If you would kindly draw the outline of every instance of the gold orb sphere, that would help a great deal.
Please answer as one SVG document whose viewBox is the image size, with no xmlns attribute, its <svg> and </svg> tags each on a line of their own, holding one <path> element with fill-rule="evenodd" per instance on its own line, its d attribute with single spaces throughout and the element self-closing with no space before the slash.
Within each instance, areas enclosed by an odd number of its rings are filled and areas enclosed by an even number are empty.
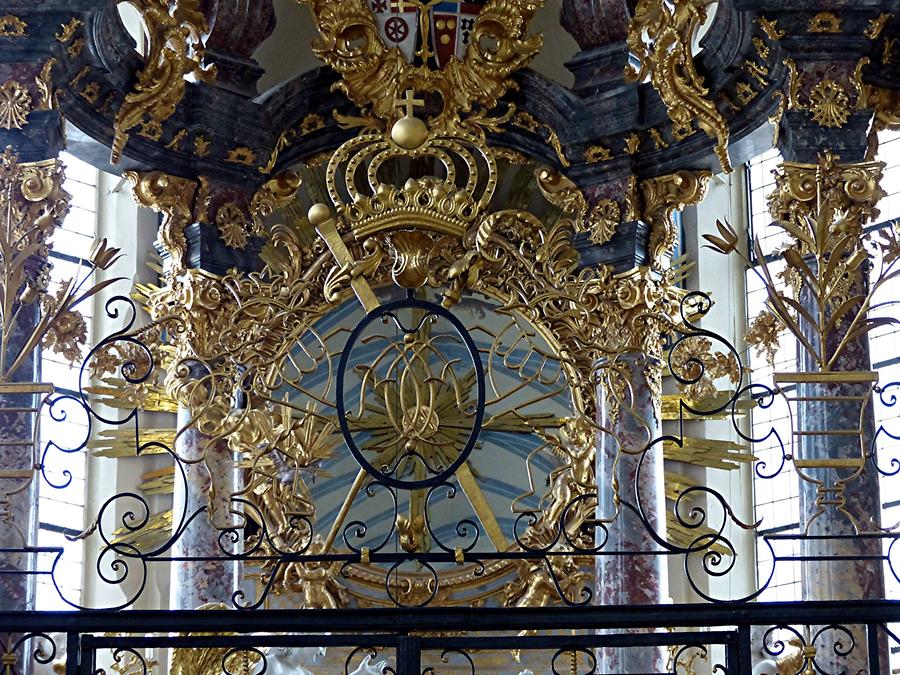
<svg viewBox="0 0 900 675">
<path fill-rule="evenodd" d="M 325 204 L 317 203 L 310 208 L 308 214 L 308 218 L 313 227 L 317 227 L 328 221 L 331 217 L 331 211 Z"/>
<path fill-rule="evenodd" d="M 408 150 L 413 150 L 419 147 L 427 140 L 429 132 L 425 123 L 421 120 L 412 116 L 405 116 L 397 121 L 393 126 L 391 130 L 391 138 L 399 147 Z"/>
</svg>

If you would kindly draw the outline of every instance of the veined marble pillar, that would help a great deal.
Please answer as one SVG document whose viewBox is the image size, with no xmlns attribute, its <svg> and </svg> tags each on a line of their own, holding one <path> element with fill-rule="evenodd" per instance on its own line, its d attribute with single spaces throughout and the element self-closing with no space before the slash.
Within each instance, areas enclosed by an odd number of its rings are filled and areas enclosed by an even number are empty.
<svg viewBox="0 0 900 675">
<path fill-rule="evenodd" d="M 819 325 L 800 319 L 804 336 L 814 353 L 798 342 L 798 375 L 777 375 L 783 386 L 794 384 L 797 390 L 785 394 L 796 401 L 793 443 L 794 463 L 799 475 L 800 527 L 808 537 L 800 541 L 800 553 L 805 557 L 821 557 L 825 560 L 804 560 L 800 568 L 803 600 L 859 600 L 885 597 L 884 572 L 881 560 L 882 540 L 855 536 L 880 531 L 881 505 L 879 474 L 867 457 L 876 428 L 870 394 L 876 377 L 871 372 L 868 335 L 863 334 L 850 341 L 841 351 L 837 351 L 856 315 L 861 311 L 861 303 L 824 337 L 824 349 Z M 776 175 L 776 191 L 770 199 L 773 217 L 786 220 L 815 219 L 826 200 L 844 213 L 861 238 L 863 227 L 878 214 L 873 206 L 883 194 L 878 186 L 884 166 L 873 162 L 841 166 L 834 157 L 823 156 L 818 165 L 784 163 Z M 817 648 L 816 665 L 825 672 L 867 672 L 868 658 L 864 627 L 851 626 L 855 648 L 846 656 L 836 652 L 848 649 L 847 635 L 833 629 L 826 632 L 812 645 Z M 864 263 L 853 272 L 843 296 L 867 295 L 869 287 L 869 265 Z M 800 302 L 813 318 L 821 315 L 816 291 L 806 282 L 800 290 Z M 826 323 L 837 307 L 830 303 L 821 312 Z M 819 263 L 809 254 L 805 260 L 816 275 Z M 826 360 L 837 355 L 827 369 L 815 352 L 824 352 Z M 882 669 L 887 672 L 887 648 L 882 647 Z M 859 560 L 872 555 L 876 560 Z M 847 261 L 852 251 L 843 255 Z"/>
<path fill-rule="evenodd" d="M 613 518 L 607 527 L 608 539 L 602 551 L 625 553 L 618 555 L 602 555 L 597 557 L 598 605 L 657 605 L 669 602 L 667 567 L 667 556 L 654 553 L 662 550 L 652 537 L 652 531 L 665 540 L 666 532 L 663 454 L 661 444 L 646 449 L 650 442 L 661 435 L 660 363 L 658 358 L 633 351 L 598 364 L 600 371 L 616 368 L 604 375 L 597 398 L 602 402 L 598 423 L 613 433 L 602 433 L 597 455 L 598 500 L 601 519 Z M 660 648 L 598 650 L 598 671 L 605 673 L 647 673 L 664 671 L 665 657 Z"/>
<path fill-rule="evenodd" d="M 235 455 L 225 440 L 211 443 L 191 414 L 188 403 L 205 400 L 208 390 L 189 391 L 207 371 L 202 364 L 214 361 L 223 349 L 219 338 L 233 311 L 232 297 L 221 285 L 219 275 L 235 267 L 244 271 L 256 270 L 261 263 L 259 255 L 263 239 L 258 235 L 264 218 L 291 201 L 300 185 L 299 177 L 288 171 L 265 182 L 254 195 L 233 187 L 151 171 L 146 173 L 126 172 L 133 185 L 133 195 L 139 204 L 163 214 L 158 241 L 165 263 L 167 287 L 155 297 L 151 312 L 156 318 L 178 316 L 186 329 L 177 335 L 175 361 L 184 365 L 183 372 L 168 383 L 175 397 L 182 403 L 175 451 L 185 464 L 187 483 L 182 486 L 176 471 L 174 510 L 177 528 L 186 504 L 188 518 L 199 510 L 209 509 L 197 516 L 179 536 L 171 555 L 190 559 L 173 563 L 169 606 L 176 609 L 192 609 L 209 602 L 230 604 L 240 582 L 240 563 L 228 559 L 228 553 L 240 552 L 242 530 L 228 531 L 243 524 L 243 517 L 233 512 L 240 510 L 230 497 L 241 488 Z M 217 401 L 207 414 L 226 416 L 233 401 Z"/>
<path fill-rule="evenodd" d="M 618 276 L 615 341 L 605 346 L 612 352 L 597 362 L 599 442 L 596 463 L 596 478 L 598 490 L 598 517 L 606 526 L 597 530 L 598 543 L 607 538 L 596 561 L 597 583 L 597 603 L 603 605 L 657 605 L 669 602 L 667 555 L 654 538 L 666 540 L 665 493 L 662 444 L 652 444 L 661 434 L 661 332 L 669 294 L 665 279 L 647 268 L 637 268 Z M 598 673 L 644 673 L 665 671 L 665 658 L 662 650 L 654 648 L 597 650 Z"/>
<path fill-rule="evenodd" d="M 0 384 L 0 546 L 4 549 L 21 549 L 36 544 L 38 490 L 39 474 L 35 468 L 37 458 L 34 437 L 37 414 L 38 396 L 27 390 L 27 386 L 40 378 L 34 353 L 25 362 L 9 384 Z M 23 573 L 34 568 L 36 563 L 34 554 L 7 552 L 0 555 L 0 610 L 24 610 L 33 608 L 34 578 Z M 37 306 L 24 309 L 9 331 L 6 349 L 10 354 L 18 354 L 37 323 Z"/>
<path fill-rule="evenodd" d="M 194 609 L 210 603 L 222 603 L 230 607 L 233 595 L 240 585 L 240 564 L 227 558 L 227 552 L 238 552 L 241 544 L 230 539 L 228 529 L 239 524 L 239 519 L 230 512 L 235 506 L 229 497 L 237 488 L 237 468 L 234 454 L 224 441 L 212 443 L 191 423 L 192 415 L 187 409 L 180 409 L 178 417 L 179 430 L 190 424 L 176 442 L 176 452 L 184 463 L 187 479 L 184 485 L 176 476 L 174 500 L 175 526 L 178 526 L 179 515 L 186 505 L 187 517 L 201 511 L 190 523 L 175 543 L 171 556 L 189 558 L 173 562 L 170 584 L 170 609 Z"/>
</svg>

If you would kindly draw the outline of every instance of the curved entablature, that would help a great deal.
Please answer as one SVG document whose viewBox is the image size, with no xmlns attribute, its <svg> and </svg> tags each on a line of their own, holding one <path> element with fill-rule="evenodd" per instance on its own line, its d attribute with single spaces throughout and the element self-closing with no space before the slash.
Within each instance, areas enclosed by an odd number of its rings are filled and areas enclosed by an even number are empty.
<svg viewBox="0 0 900 675">
<path fill-rule="evenodd" d="M 795 45 L 816 29 L 814 12 L 780 12 L 787 17 L 774 25 L 749 2 L 722 2 L 701 43 L 701 50 L 683 68 L 699 77 L 688 93 L 680 71 L 660 72 L 669 65 L 657 62 L 658 79 L 630 84 L 621 79 L 603 86 L 569 89 L 531 70 L 507 68 L 499 75 L 512 79 L 481 102 L 488 105 L 502 95 L 497 110 L 509 113 L 509 118 L 488 136 L 492 145 L 505 147 L 562 170 L 584 189 L 627 174 L 647 178 L 685 168 L 719 170 L 741 162 L 760 149 L 761 129 L 784 110 L 783 94 L 789 75 L 781 43 Z M 119 169 L 165 168 L 175 175 L 202 176 L 234 185 L 261 184 L 269 174 L 334 149 L 352 136 L 333 117 L 359 114 L 356 107 L 343 94 L 331 91 L 339 80 L 328 68 L 314 69 L 253 99 L 208 83 L 187 82 L 173 109 L 143 114 L 138 106 L 126 123 L 122 107 L 140 83 L 143 64 L 111 0 L 39 0 L 26 7 L 8 8 L 30 27 L 22 38 L 10 41 L 9 50 L 21 50 L 23 60 L 41 50 L 56 58 L 53 74 L 63 114 L 81 132 L 121 154 Z M 883 36 L 891 16 L 879 23 L 875 9 L 842 10 L 839 28 L 826 23 L 821 29 L 834 32 L 833 49 L 870 55 L 860 75 L 878 88 L 890 88 L 897 78 Z M 640 2 L 631 20 L 633 32 L 643 27 L 634 25 L 655 2 Z M 539 48 L 536 42 L 527 42 L 528 54 Z M 460 66 L 456 84 L 468 77 Z M 484 89 L 465 106 L 478 103 Z M 645 20 L 656 26 L 657 15 Z"/>
</svg>

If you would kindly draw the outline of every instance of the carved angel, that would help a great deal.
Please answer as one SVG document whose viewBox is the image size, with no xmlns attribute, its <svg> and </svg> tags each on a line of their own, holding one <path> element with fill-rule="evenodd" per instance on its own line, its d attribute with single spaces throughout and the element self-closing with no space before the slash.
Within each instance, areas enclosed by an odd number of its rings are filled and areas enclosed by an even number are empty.
<svg viewBox="0 0 900 675">
<path fill-rule="evenodd" d="M 593 517 L 596 501 L 588 498 L 575 502 L 577 498 L 596 493 L 594 476 L 595 438 L 596 428 L 585 416 L 568 419 L 559 437 L 548 434 L 537 428 L 536 432 L 554 452 L 564 460 L 565 464 L 553 470 L 549 475 L 550 489 L 543 500 L 547 505 L 541 517 L 532 529 L 535 533 L 534 537 L 548 543 L 554 539 L 560 527 L 564 527 L 569 536 L 581 546 L 589 544 L 584 540 L 589 534 L 580 530 L 585 522 Z"/>
</svg>

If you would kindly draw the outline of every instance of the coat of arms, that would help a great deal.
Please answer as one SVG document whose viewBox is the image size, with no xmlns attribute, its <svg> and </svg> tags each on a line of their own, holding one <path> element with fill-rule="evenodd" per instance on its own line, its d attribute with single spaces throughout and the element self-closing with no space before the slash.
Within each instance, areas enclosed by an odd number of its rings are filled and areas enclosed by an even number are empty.
<svg viewBox="0 0 900 675">
<path fill-rule="evenodd" d="M 398 48 L 410 64 L 417 60 L 423 63 L 435 63 L 441 69 L 453 58 L 463 59 L 472 37 L 476 19 L 486 0 L 369 0 L 369 5 L 376 19 L 381 38 L 387 46 Z"/>
</svg>

